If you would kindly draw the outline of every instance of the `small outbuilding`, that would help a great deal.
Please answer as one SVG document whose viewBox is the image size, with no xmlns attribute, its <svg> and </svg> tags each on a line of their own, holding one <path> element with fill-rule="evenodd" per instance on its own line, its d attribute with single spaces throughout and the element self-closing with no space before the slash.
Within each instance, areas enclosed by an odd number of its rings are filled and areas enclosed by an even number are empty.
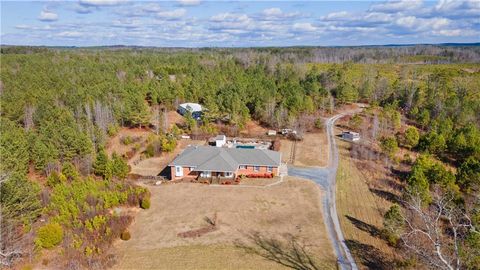
<svg viewBox="0 0 480 270">
<path fill-rule="evenodd" d="M 360 134 L 356 132 L 349 131 L 345 131 L 343 132 L 342 133 L 342 139 L 350 141 L 359 141 L 360 139 Z"/>
<path fill-rule="evenodd" d="M 267 135 L 270 136 L 274 136 L 278 133 L 274 130 L 268 130 Z"/>
<path fill-rule="evenodd" d="M 196 103 L 183 103 L 179 105 L 177 109 L 177 112 L 183 116 L 189 112 L 190 112 L 193 118 L 198 120 L 199 119 L 201 118 L 203 110 L 203 108 L 200 104 Z"/>
<path fill-rule="evenodd" d="M 215 146 L 218 147 L 223 147 L 226 143 L 226 136 L 224 135 L 217 135 L 215 138 Z"/>
</svg>

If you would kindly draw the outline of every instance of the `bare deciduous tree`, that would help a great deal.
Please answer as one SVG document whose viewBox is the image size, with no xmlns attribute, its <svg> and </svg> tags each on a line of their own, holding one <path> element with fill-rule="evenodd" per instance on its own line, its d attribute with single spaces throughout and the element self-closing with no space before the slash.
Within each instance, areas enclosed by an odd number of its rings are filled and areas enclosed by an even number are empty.
<svg viewBox="0 0 480 270">
<path fill-rule="evenodd" d="M 107 133 L 108 126 L 114 122 L 113 114 L 111 110 L 107 105 L 103 105 L 100 101 L 95 101 L 94 108 L 94 120 L 96 125 L 103 133 Z"/>
<path fill-rule="evenodd" d="M 161 126 L 160 119 L 160 111 L 158 107 L 159 106 L 154 106 L 152 110 L 152 119 L 155 132 L 156 135 L 159 135 L 160 131 L 160 124 Z"/>
<path fill-rule="evenodd" d="M 433 192 L 433 202 L 426 207 L 419 192 L 413 191 L 407 194 L 407 199 L 404 203 L 406 210 L 402 215 L 405 225 L 404 231 L 400 234 L 400 238 L 407 249 L 411 251 L 427 264 L 438 269 L 446 269 L 450 270 L 462 268 L 462 265 L 459 248 L 462 241 L 469 231 L 473 230 L 478 233 L 474 227 L 468 215 L 453 202 L 454 198 L 452 194 L 443 192 L 437 189 Z"/>
<path fill-rule="evenodd" d="M 25 106 L 24 115 L 24 127 L 26 131 L 27 131 L 34 127 L 34 123 L 33 118 L 36 108 L 32 105 L 27 105 Z"/>
<path fill-rule="evenodd" d="M 20 201 L 15 205 L 8 205 L 0 204 L 0 268 L 4 268 L 1 266 L 10 267 L 19 258 L 31 256 L 33 255 L 33 232 L 24 233 L 24 229 L 20 229 L 18 225 L 20 221 L 21 213 L 31 206 L 30 204 L 24 201 Z M 2 191 L 1 185 L 8 180 L 9 174 L 0 174 L 0 196 Z"/>
</svg>

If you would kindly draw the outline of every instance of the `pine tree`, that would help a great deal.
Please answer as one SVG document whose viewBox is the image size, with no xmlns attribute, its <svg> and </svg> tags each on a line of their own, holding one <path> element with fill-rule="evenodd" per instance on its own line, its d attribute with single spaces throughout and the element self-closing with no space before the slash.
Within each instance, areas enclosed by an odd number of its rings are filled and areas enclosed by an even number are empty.
<svg viewBox="0 0 480 270">
<path fill-rule="evenodd" d="M 93 165 L 94 171 L 95 174 L 101 176 L 105 176 L 106 172 L 106 168 L 109 161 L 109 159 L 104 149 L 102 147 L 98 152 L 96 158 L 96 159 Z"/>
<path fill-rule="evenodd" d="M 113 172 L 112 170 L 112 175 L 119 178 L 120 179 L 125 179 L 130 169 L 126 161 L 115 153 L 113 153 L 111 163 L 112 161 L 112 166 Z"/>
<path fill-rule="evenodd" d="M 404 137 L 405 139 L 405 145 L 410 149 L 416 147 L 419 141 L 420 136 L 418 131 L 415 127 L 411 126 L 406 129 Z"/>
</svg>

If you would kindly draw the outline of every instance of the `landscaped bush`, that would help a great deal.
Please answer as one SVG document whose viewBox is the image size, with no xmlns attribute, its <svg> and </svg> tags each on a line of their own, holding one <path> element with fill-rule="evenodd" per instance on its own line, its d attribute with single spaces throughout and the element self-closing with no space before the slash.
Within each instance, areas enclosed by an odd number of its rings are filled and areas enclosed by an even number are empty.
<svg viewBox="0 0 480 270">
<path fill-rule="evenodd" d="M 131 237 L 130 233 L 128 232 L 130 231 L 123 231 L 120 236 L 121 239 L 125 241 L 128 241 Z"/>
<path fill-rule="evenodd" d="M 140 205 L 142 209 L 149 209 L 150 207 L 150 198 L 146 197 L 141 200 L 141 204 Z"/>
<path fill-rule="evenodd" d="M 51 248 L 59 244 L 63 239 L 63 229 L 60 224 L 56 223 L 49 223 L 39 228 L 37 232 L 37 237 L 35 240 L 35 244 L 40 247 L 47 248 Z"/>
</svg>

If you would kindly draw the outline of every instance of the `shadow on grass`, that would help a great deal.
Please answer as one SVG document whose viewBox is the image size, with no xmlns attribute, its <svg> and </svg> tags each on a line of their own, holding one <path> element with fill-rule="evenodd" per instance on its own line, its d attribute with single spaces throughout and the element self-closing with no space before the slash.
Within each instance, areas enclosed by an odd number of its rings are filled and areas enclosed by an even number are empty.
<svg viewBox="0 0 480 270">
<path fill-rule="evenodd" d="M 392 176 L 396 176 L 397 177 L 402 181 L 406 181 L 410 173 L 408 170 L 404 170 L 392 168 L 391 171 Z"/>
<path fill-rule="evenodd" d="M 373 193 L 380 197 L 393 203 L 402 204 L 402 201 L 400 197 L 399 196 L 388 191 L 372 188 L 368 189 Z"/>
<path fill-rule="evenodd" d="M 247 243 L 237 241 L 235 244 L 237 248 L 241 248 L 248 253 L 260 256 L 266 259 L 290 268 L 300 270 L 310 270 L 325 269 L 325 266 L 317 264 L 314 260 L 312 256 L 307 250 L 307 246 L 294 236 L 290 234 L 285 235 L 281 238 L 276 238 L 264 236 L 257 232 L 252 232 L 245 235 L 247 239 Z"/>
<path fill-rule="evenodd" d="M 355 226 L 359 229 L 363 231 L 368 232 L 371 236 L 376 237 L 381 237 L 381 233 L 379 229 L 377 227 L 350 216 L 346 214 L 346 218 Z"/>
<path fill-rule="evenodd" d="M 346 244 L 354 255 L 358 258 L 360 263 L 369 269 L 395 269 L 395 265 L 393 261 L 389 260 L 382 251 L 370 245 L 364 244 L 354 240 L 348 239 L 350 240 L 346 240 Z"/>
</svg>

